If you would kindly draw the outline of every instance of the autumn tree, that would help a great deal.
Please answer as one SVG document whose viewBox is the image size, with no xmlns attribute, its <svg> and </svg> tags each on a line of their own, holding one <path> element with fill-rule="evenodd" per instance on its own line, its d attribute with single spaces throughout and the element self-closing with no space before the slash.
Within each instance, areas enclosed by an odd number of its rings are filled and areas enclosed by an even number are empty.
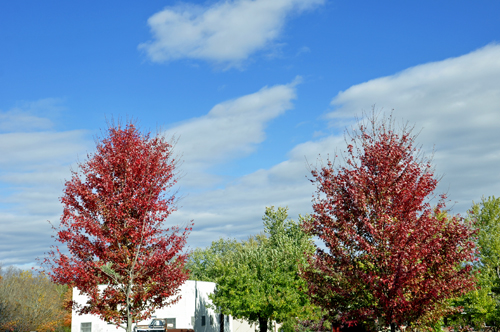
<svg viewBox="0 0 500 332">
<path fill-rule="evenodd" d="M 64 254 L 57 247 L 46 261 L 51 270 L 50 275 L 55 282 L 72 286 L 88 297 L 87 303 L 79 307 L 74 304 L 79 314 L 96 314 L 106 321 L 114 323 L 130 332 L 134 321 L 145 319 L 157 308 L 175 303 L 179 298 L 178 294 L 179 288 L 189 276 L 185 268 L 186 255 L 182 250 L 192 223 L 183 229 L 176 226 L 164 228 L 166 219 L 175 209 L 173 195 L 167 195 L 167 190 L 175 184 L 175 161 L 172 156 L 172 146 L 160 135 L 154 137 L 140 133 L 134 125 L 130 123 L 123 127 L 119 125 L 109 127 L 106 137 L 97 142 L 96 152 L 88 156 L 87 160 L 79 165 L 79 171 L 72 171 L 72 179 L 67 182 L 61 199 L 64 209 L 55 239 L 68 247 L 69 254 Z"/>
<path fill-rule="evenodd" d="M 335 164 L 336 159 L 328 160 L 327 165 L 312 171 L 312 182 L 317 185 L 317 194 L 313 202 L 313 215 L 303 226 L 310 235 L 318 237 L 325 247 L 318 247 L 310 262 L 311 268 L 303 272 L 314 302 L 329 312 L 330 320 L 346 325 L 363 325 L 368 328 L 381 328 L 390 325 L 393 332 L 400 325 L 416 325 L 422 317 L 443 306 L 448 298 L 459 296 L 475 287 L 470 264 L 474 259 L 473 229 L 459 216 L 437 218 L 445 208 L 445 195 L 439 196 L 436 207 L 431 207 L 430 200 L 438 182 L 433 173 L 431 161 L 425 158 L 415 146 L 415 136 L 407 125 L 396 131 L 392 117 L 379 121 L 374 114 L 368 122 L 361 122 L 359 128 L 346 135 L 347 150 L 343 154 L 345 163 L 341 165 Z"/>
<path fill-rule="evenodd" d="M 254 237 L 243 243 L 239 250 L 231 250 L 229 255 L 222 259 L 216 260 L 214 275 L 217 285 L 215 291 L 210 297 L 215 305 L 222 313 L 254 323 L 258 323 L 260 332 L 266 332 L 271 322 L 285 323 L 294 321 L 298 318 L 307 318 L 314 314 L 314 307 L 310 304 L 307 294 L 301 289 L 305 284 L 299 275 L 299 267 L 306 262 L 305 252 L 312 253 L 312 245 L 311 238 L 302 231 L 299 223 L 287 218 L 287 209 L 283 208 L 274 209 L 268 207 L 263 218 L 265 231 L 265 235 Z"/>
<path fill-rule="evenodd" d="M 2 273 L 3 275 L 0 281 L 0 330 L 5 331 L 53 331 L 62 326 L 67 312 L 64 307 L 64 294 L 68 288 L 66 287 L 52 283 L 46 274 L 37 274 L 30 270 L 22 270 L 12 267 L 10 267 Z"/>
</svg>

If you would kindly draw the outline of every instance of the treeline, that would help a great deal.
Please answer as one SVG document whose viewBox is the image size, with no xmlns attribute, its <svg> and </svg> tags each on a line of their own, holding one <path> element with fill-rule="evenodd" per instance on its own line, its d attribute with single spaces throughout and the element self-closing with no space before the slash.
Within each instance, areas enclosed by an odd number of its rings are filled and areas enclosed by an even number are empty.
<svg viewBox="0 0 500 332">
<path fill-rule="evenodd" d="M 36 273 L 30 270 L 23 270 L 12 267 L 3 270 L 0 265 L 0 330 L 5 331 L 36 331 L 40 332 L 47 331 L 69 332 L 71 328 L 71 310 L 66 308 L 67 303 L 72 300 L 72 290 L 66 286 L 54 284 L 45 274 L 40 273 Z"/>
<path fill-rule="evenodd" d="M 440 330 L 445 326 L 458 330 L 498 326 L 500 263 L 499 201 L 493 197 L 474 205 L 468 216 L 453 215 L 446 209 L 447 197 L 434 195 L 439 180 L 435 177 L 431 160 L 420 152 L 410 126 L 395 127 L 392 117 L 378 120 L 376 113 L 346 135 L 346 150 L 330 159 L 317 168 L 311 167 L 311 181 L 316 187 L 310 215 L 295 221 L 288 219 L 286 208 L 267 208 L 264 217 L 264 233 L 255 235 L 243 241 L 221 239 L 208 248 L 195 250 L 189 257 L 182 250 L 192 225 L 162 229 L 163 222 L 174 210 L 174 198 L 161 195 L 175 183 L 175 161 L 171 157 L 171 145 L 161 136 L 142 135 L 133 124 L 110 126 L 107 137 L 98 142 L 97 149 L 65 185 L 63 215 L 57 231 L 56 241 L 71 248 L 69 257 L 58 250 L 50 253 L 47 269 L 53 282 L 74 286 L 90 300 L 76 312 L 94 314 L 131 332 L 133 322 L 147 318 L 156 308 L 173 304 L 178 287 L 189 278 L 212 281 L 217 284 L 212 299 L 215 311 L 258 323 L 261 332 L 266 332 L 272 322 L 280 323 L 285 331 L 323 331 L 354 326 L 369 331 L 403 330 L 407 331 Z M 104 284 L 106 289 L 97 291 Z"/>
<path fill-rule="evenodd" d="M 288 218 L 287 208 L 268 207 L 263 217 L 264 233 L 257 234 L 241 241 L 221 238 L 206 248 L 197 248 L 191 254 L 186 266 L 190 271 L 190 279 L 217 283 L 216 291 L 211 297 L 215 308 L 221 312 L 259 325 L 261 332 L 267 331 L 274 322 L 281 323 L 281 331 L 332 331 L 332 321 L 325 310 L 311 301 L 307 283 L 301 275 L 308 267 L 308 259 L 316 250 L 311 236 L 304 232 L 302 226 L 311 218 L 299 216 L 298 222 Z M 465 222 L 478 228 L 475 240 L 477 248 L 477 260 L 460 264 L 472 264 L 476 283 L 475 289 L 458 298 L 450 298 L 436 306 L 434 310 L 426 313 L 418 328 L 439 331 L 446 327 L 453 331 L 481 330 L 487 327 L 492 331 L 500 331 L 500 198 L 490 197 L 472 205 Z M 357 305 L 356 299 L 350 298 L 352 306 Z M 438 216 L 441 220 L 445 220 L 445 214 Z"/>
<path fill-rule="evenodd" d="M 440 195 L 430 204 L 438 183 L 433 170 L 431 159 L 425 157 L 415 145 L 416 136 L 407 124 L 397 129 L 391 117 L 378 120 L 375 113 L 346 135 L 346 149 L 340 155 L 343 161 L 339 164 L 336 156 L 311 172 L 311 181 L 317 187 L 312 204 L 313 213 L 297 222 L 287 220 L 286 209 L 267 209 L 263 219 L 265 232 L 242 242 L 221 239 L 210 247 L 193 253 L 187 265 L 193 278 L 218 283 L 212 298 L 215 307 L 223 313 L 259 323 L 261 332 L 266 332 L 271 320 L 282 324 L 282 330 L 321 330 L 356 326 L 367 331 L 441 329 L 445 326 L 456 330 L 488 328 L 496 330 L 499 325 L 500 255 L 500 201 L 492 197 L 474 205 L 467 216 L 451 215 L 446 206 L 446 195 Z M 322 245 L 313 243 L 313 238 Z"/>
</svg>

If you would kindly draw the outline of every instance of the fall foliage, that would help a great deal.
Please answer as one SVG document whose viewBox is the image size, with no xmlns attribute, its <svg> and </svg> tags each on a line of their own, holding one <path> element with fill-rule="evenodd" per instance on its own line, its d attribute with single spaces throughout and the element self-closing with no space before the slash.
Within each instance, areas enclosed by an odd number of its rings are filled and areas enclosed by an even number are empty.
<svg viewBox="0 0 500 332">
<path fill-rule="evenodd" d="M 71 321 L 71 312 L 64 308 L 66 294 L 71 294 L 71 290 L 67 287 L 58 285 L 51 282 L 47 276 L 43 274 L 36 274 L 29 270 L 25 271 L 11 267 L 4 272 L 0 282 L 0 330 L 5 331 L 54 331 L 65 325 L 65 319 L 69 318 L 69 324 Z"/>
<path fill-rule="evenodd" d="M 447 299 L 458 296 L 474 288 L 475 279 L 472 275 L 470 262 L 474 261 L 474 230 L 460 216 L 439 217 L 445 209 L 445 195 L 441 196 L 433 209 L 429 203 L 438 182 L 433 173 L 431 161 L 422 157 L 419 150 L 414 146 L 416 137 L 406 125 L 396 132 L 391 118 L 379 122 L 374 114 L 371 120 L 346 136 L 347 148 L 344 157 L 345 164 L 341 166 L 335 165 L 335 160 L 329 160 L 326 166 L 312 171 L 313 181 L 317 186 L 317 195 L 313 203 L 314 215 L 303 226 L 308 233 L 319 238 L 325 245 L 326 249 L 318 248 L 310 261 L 312 268 L 305 270 L 303 274 L 314 302 L 329 311 L 330 319 L 345 325 L 361 325 L 376 329 L 389 326 L 416 325 L 433 311 L 440 310 Z"/>
<path fill-rule="evenodd" d="M 149 134 L 143 134 L 130 122 L 124 127 L 119 125 L 109 127 L 105 138 L 97 142 L 96 152 L 88 157 L 65 185 L 64 194 L 61 199 L 64 208 L 60 224 L 56 229 L 56 240 L 68 248 L 69 256 L 56 248 L 45 262 L 51 270 L 50 275 L 55 282 L 75 287 L 89 298 L 85 306 L 76 307 L 77 312 L 96 314 L 106 321 L 115 323 L 131 332 L 132 321 L 146 319 L 154 309 L 177 302 L 179 287 L 189 278 L 184 266 L 187 257 L 182 251 L 192 222 L 182 229 L 176 226 L 164 227 L 167 218 L 175 209 L 173 195 L 167 196 L 167 190 L 175 184 L 175 161 L 172 156 L 172 146 L 160 135 L 151 138 Z"/>
</svg>

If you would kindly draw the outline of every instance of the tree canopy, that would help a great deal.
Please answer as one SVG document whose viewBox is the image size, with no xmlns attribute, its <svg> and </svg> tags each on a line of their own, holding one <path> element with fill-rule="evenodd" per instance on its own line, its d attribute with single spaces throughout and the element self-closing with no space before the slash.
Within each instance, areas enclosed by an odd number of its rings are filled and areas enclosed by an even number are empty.
<svg viewBox="0 0 500 332">
<path fill-rule="evenodd" d="M 65 307 L 67 295 L 71 293 L 71 289 L 65 286 L 58 285 L 51 282 L 47 275 L 43 274 L 37 274 L 30 270 L 22 270 L 11 267 L 5 270 L 0 269 L 0 330 L 5 331 L 53 331 L 64 326 L 69 311 Z"/>
<path fill-rule="evenodd" d="M 64 194 L 61 199 L 64 207 L 60 224 L 56 229 L 56 240 L 68 248 L 69 256 L 56 248 L 45 262 L 49 265 L 51 278 L 57 283 L 73 286 L 88 297 L 87 304 L 76 308 L 79 313 L 97 314 L 103 319 L 131 331 L 133 321 L 147 318 L 154 309 L 175 303 L 179 288 L 189 276 L 184 267 L 187 254 L 181 253 L 192 224 L 182 229 L 176 226 L 163 227 L 167 218 L 175 209 L 174 196 L 167 196 L 167 191 L 175 182 L 175 161 L 172 157 L 172 146 L 160 135 L 151 138 L 149 134 L 142 134 L 131 122 L 123 128 L 120 124 L 108 127 L 107 136 L 97 142 L 96 152 L 88 156 L 87 160 L 79 165 L 78 171 L 73 171 L 72 179 L 65 183 Z"/>
<path fill-rule="evenodd" d="M 485 324 L 492 327 L 497 332 L 500 328 L 500 198 L 493 197 L 483 198 L 480 203 L 473 203 L 471 210 L 469 212 L 469 219 L 474 220 L 476 225 L 479 229 L 477 240 L 478 248 L 478 260 L 474 263 L 475 271 L 478 276 L 478 289 L 473 291 L 454 301 L 454 306 L 462 308 L 462 310 L 449 318 L 453 325 L 469 325 L 474 328 L 483 328 Z"/>
<path fill-rule="evenodd" d="M 312 254 L 312 239 L 301 230 L 300 223 L 287 218 L 287 209 L 281 207 L 276 210 L 271 207 L 266 209 L 263 219 L 264 227 L 264 233 L 251 237 L 246 241 L 240 242 L 233 240 L 221 240 L 212 243 L 210 248 L 194 251 L 188 264 L 193 276 L 202 280 L 213 281 L 217 283 L 216 289 L 211 298 L 215 307 L 224 314 L 230 314 L 234 317 L 245 319 L 251 323 L 258 322 L 261 332 L 265 332 L 272 320 L 281 323 L 300 318 L 309 318 L 315 309 L 310 303 L 307 295 L 302 289 L 305 285 L 299 274 L 299 267 L 306 262 L 307 253 Z"/>
<path fill-rule="evenodd" d="M 431 161 L 422 157 L 419 150 L 414 147 L 416 137 L 406 125 L 396 132 L 392 118 L 379 121 L 374 114 L 370 121 L 360 124 L 359 128 L 346 137 L 347 147 L 343 165 L 335 165 L 335 159 L 323 167 L 312 171 L 313 181 L 317 186 L 317 196 L 313 203 L 314 212 L 311 219 L 303 226 L 310 235 L 317 236 L 325 245 L 326 249 L 318 248 L 310 261 L 311 267 L 304 274 L 314 303 L 329 311 L 330 319 L 346 325 L 367 325 L 375 328 L 391 325 L 392 330 L 401 325 L 417 324 L 419 320 L 451 298 L 458 296 L 474 288 L 471 263 L 474 259 L 474 230 L 459 216 L 438 218 L 439 214 L 445 210 L 445 195 L 441 196 L 435 208 L 431 208 L 429 202 L 438 182 L 433 173 Z"/>
<path fill-rule="evenodd" d="M 211 246 L 204 248 L 197 248 L 191 252 L 187 261 L 186 267 L 190 274 L 190 280 L 194 280 L 216 282 L 219 275 L 217 267 L 218 262 L 224 262 L 230 259 L 230 256 L 234 255 L 237 252 L 242 250 L 245 244 L 232 239 L 225 239 L 221 238 L 218 240 L 212 242 Z"/>
</svg>

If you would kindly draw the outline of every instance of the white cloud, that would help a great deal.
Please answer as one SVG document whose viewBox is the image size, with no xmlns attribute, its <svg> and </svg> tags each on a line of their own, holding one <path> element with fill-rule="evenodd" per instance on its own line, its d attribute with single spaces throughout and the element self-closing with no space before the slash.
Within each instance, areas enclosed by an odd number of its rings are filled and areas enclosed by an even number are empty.
<svg viewBox="0 0 500 332">
<path fill-rule="evenodd" d="M 0 132 L 11 131 L 21 131 L 19 130 L 29 131 L 35 129 L 50 129 L 53 124 L 49 119 L 38 117 L 22 111 L 18 109 L 14 109 L 6 112 L 0 112 Z"/>
<path fill-rule="evenodd" d="M 58 99 L 43 99 L 35 102 L 24 102 L 18 107 L 0 113 L 1 126 L 0 143 L 0 185 L 2 189 L 0 195 L 0 256 L 0 262 L 6 265 L 14 264 L 20 266 L 33 264 L 34 258 L 48 251 L 53 242 L 51 238 L 52 231 L 47 219 L 56 224 L 59 220 L 62 208 L 58 198 L 62 195 L 64 180 L 71 178 L 70 167 L 75 165 L 78 155 L 83 156 L 90 145 L 85 131 L 79 130 L 60 132 L 51 130 L 54 125 L 49 118 L 37 115 L 35 113 L 47 113 L 52 114 L 62 109 Z"/>
<path fill-rule="evenodd" d="M 231 1 L 220 1 L 209 7 L 186 4 L 174 7 L 168 7 L 150 17 L 148 21 L 154 40 L 139 45 L 139 49 L 144 49 L 152 61 L 161 62 L 183 58 L 200 59 L 237 65 L 255 52 L 267 46 L 279 36 L 287 18 L 293 13 L 298 13 L 322 4 L 324 0 L 235 0 Z"/>
<path fill-rule="evenodd" d="M 254 151 L 257 145 L 265 140 L 265 128 L 268 122 L 282 114 L 293 107 L 292 100 L 296 99 L 295 86 L 301 78 L 297 78 L 293 83 L 285 85 L 278 85 L 271 87 L 265 87 L 255 93 L 243 96 L 236 99 L 224 102 L 213 107 L 207 115 L 181 123 L 166 131 L 165 135 L 180 137 L 175 149 L 182 154 L 184 161 L 182 167 L 186 175 L 182 183 L 186 185 L 214 184 L 218 179 L 213 176 L 209 176 L 205 171 L 212 166 L 233 159 L 245 156 Z"/>
<path fill-rule="evenodd" d="M 397 74 L 353 86 L 335 97 L 331 103 L 336 109 L 330 113 L 331 125 L 341 127 L 355 125 L 354 118 L 364 110 L 370 110 L 373 103 L 388 110 L 395 108 L 394 117 L 416 124 L 416 130 L 423 129 L 417 140 L 429 154 L 435 144 L 434 162 L 438 176 L 444 176 L 435 194 L 447 192 L 452 201 L 447 207 L 454 207 L 452 212 L 464 214 L 474 200 L 478 201 L 482 196 L 499 195 L 500 177 L 498 170 L 500 157 L 500 45 L 491 45 L 464 56 L 414 67 Z M 224 188 L 189 196 L 181 202 L 182 208 L 172 216 L 173 223 L 194 218 L 195 226 L 191 240 L 199 246 L 206 245 L 220 237 L 245 238 L 262 230 L 262 217 L 266 205 L 290 206 L 290 217 L 296 218 L 298 213 L 311 213 L 311 201 L 315 188 L 307 179 L 310 174 L 305 159 L 314 166 L 321 166 L 321 158 L 324 162 L 328 156 L 345 150 L 345 143 L 342 135 L 332 135 L 319 140 L 310 141 L 296 146 L 289 154 L 289 159 L 269 169 L 261 169 L 228 184 Z"/>
<path fill-rule="evenodd" d="M 0 262 L 17 265 L 28 264 L 34 257 L 42 255 L 52 244 L 50 236 L 52 232 L 47 221 L 58 222 L 62 209 L 58 199 L 61 195 L 65 179 L 70 179 L 70 165 L 74 166 L 78 156 L 85 157 L 87 148 L 92 145 L 86 139 L 86 132 L 77 130 L 61 132 L 44 130 L 45 126 L 33 125 L 29 128 L 39 129 L 32 132 L 9 132 L 0 134 L 0 166 L 3 171 L 0 175 L 0 184 L 2 191 L 0 202 L 2 213 L 0 220 L 0 228 L 9 230 L 0 234 L 0 241 L 10 250 L 0 253 Z M 258 144 L 265 140 L 265 128 L 270 121 L 293 107 L 292 101 L 296 98 L 296 86 L 301 78 L 297 78 L 290 84 L 265 87 L 257 92 L 218 104 L 209 111 L 207 115 L 175 125 L 164 133 L 168 137 L 174 135 L 179 138 L 176 148 L 182 155 L 184 162 L 181 169 L 186 174 L 181 181 L 182 186 L 196 185 L 198 189 L 207 184 L 212 185 L 219 179 L 209 173 L 209 167 L 251 154 Z M 9 110 L 6 114 L 20 114 L 24 116 L 11 116 L 15 128 L 24 128 L 27 119 L 33 118 L 31 123 L 52 123 L 47 118 L 35 117 L 29 109 Z M 178 220 L 181 225 L 194 217 Z M 29 249 L 24 249 L 29 238 Z"/>
<path fill-rule="evenodd" d="M 500 45 L 491 45 L 464 56 L 414 67 L 397 74 L 356 85 L 338 94 L 332 101 L 334 109 L 330 115 L 331 126 L 354 125 L 353 118 L 363 110 L 370 110 L 373 103 L 388 110 L 395 108 L 394 116 L 416 124 L 416 129 L 423 128 L 418 140 L 427 152 L 435 145 L 436 152 L 434 160 L 438 175 L 445 174 L 437 193 L 448 191 L 451 199 L 457 202 L 453 212 L 465 212 L 473 200 L 479 200 L 482 195 L 499 195 L 500 174 L 497 170 L 500 160 Z M 331 135 L 297 145 L 288 153 L 288 159 L 268 169 L 260 169 L 212 189 L 189 194 L 179 202 L 180 208 L 168 220 L 169 224 L 184 224 L 193 218 L 196 226 L 188 241 L 191 247 L 207 245 L 221 236 L 243 238 L 262 230 L 261 218 L 266 205 L 289 206 L 291 217 L 296 218 L 298 213 L 311 212 L 311 201 L 315 188 L 308 180 L 309 174 L 307 161 L 315 166 L 320 154 L 323 159 L 339 150 L 344 150 L 345 143 L 342 135 Z M 51 174 L 51 160 L 56 160 L 61 168 L 65 162 L 74 161 L 76 150 L 82 150 L 84 146 L 81 132 L 68 132 L 55 136 L 27 136 L 24 140 L 19 136 L 0 136 L 1 142 L 3 137 L 19 137 L 19 144 L 10 148 L 8 143 L 0 145 L 0 156 L 6 153 L 10 158 L 0 159 L 0 167 L 9 166 L 8 174 L 2 172 L 2 185 L 20 186 L 35 183 L 33 190 L 20 190 L 5 203 L 30 202 L 23 211 L 1 211 L 0 228 L 9 232 L 0 233 L 0 243 L 13 251 L 0 254 L 0 261 L 18 264 L 26 263 L 45 249 L 51 232 L 45 220 L 58 220 L 59 215 L 55 203 L 63 185 L 56 175 L 60 168 L 54 167 Z M 191 175 L 200 176 L 200 184 L 215 183 L 210 180 L 210 167 L 250 153 L 265 140 L 265 125 L 290 108 L 296 95 L 294 84 L 264 88 L 256 93 L 219 104 L 205 116 L 187 121 L 170 129 L 167 133 L 181 135 L 177 151 L 184 153 L 186 176 L 179 181 L 181 186 L 198 184 Z M 24 149 L 31 140 L 31 159 L 8 149 Z M 34 249 L 26 253 L 26 237 Z M 15 165 L 36 165 L 25 170 L 24 166 L 17 171 Z M 48 149 L 43 153 L 36 154 L 36 149 Z M 51 147 L 56 147 L 60 154 L 50 151 Z"/>
<path fill-rule="evenodd" d="M 289 217 L 296 220 L 299 214 L 306 214 L 312 212 L 311 201 L 315 187 L 310 181 L 310 167 L 321 166 L 318 162 L 320 155 L 324 159 L 328 158 L 328 153 L 334 153 L 336 147 L 343 147 L 343 137 L 331 136 L 318 141 L 312 141 L 299 144 L 288 153 L 289 159 L 278 164 L 269 169 L 262 169 L 242 177 L 237 180 L 227 184 L 223 189 L 211 190 L 195 195 L 189 195 L 180 201 L 181 208 L 173 214 L 170 221 L 174 224 L 178 224 L 194 218 L 195 226 L 191 241 L 195 242 L 197 246 L 204 246 L 220 237 L 232 237 L 243 239 L 262 230 L 262 223 L 261 218 L 265 211 L 265 206 L 289 206 Z"/>
<path fill-rule="evenodd" d="M 53 114 L 65 109 L 61 104 L 62 100 L 58 98 L 46 98 L 30 102 L 21 102 L 18 107 L 15 107 L 7 111 L 0 111 L 0 132 L 26 132 L 38 130 L 51 130 L 54 124 L 51 120 L 44 116 L 37 115 L 37 113 L 45 114 L 49 113 Z"/>
<path fill-rule="evenodd" d="M 0 165 L 3 169 L 10 168 L 16 169 L 16 171 L 29 169 L 38 168 L 42 165 L 52 164 L 59 165 L 62 163 L 72 162 L 75 160 L 77 152 L 81 152 L 84 147 L 82 139 L 85 131 L 77 130 L 64 132 L 34 132 L 30 133 L 22 132 L 0 134 Z"/>
<path fill-rule="evenodd" d="M 500 45 L 492 44 L 463 56 L 413 67 L 394 75 L 376 79 L 352 87 L 338 94 L 332 101 L 332 106 L 336 108 L 329 116 L 334 126 L 343 125 L 345 121 L 364 110 L 370 110 L 372 104 L 389 111 L 393 108 L 395 117 L 416 124 L 416 129 L 423 128 L 418 140 L 429 154 L 434 146 L 436 151 L 434 161 L 438 174 L 444 175 L 439 189 L 442 193 L 448 191 L 451 199 L 458 202 L 454 210 L 464 212 L 470 205 L 472 200 L 477 200 L 483 195 L 497 195 L 500 187 L 500 174 L 497 170 L 500 163 Z"/>
</svg>

